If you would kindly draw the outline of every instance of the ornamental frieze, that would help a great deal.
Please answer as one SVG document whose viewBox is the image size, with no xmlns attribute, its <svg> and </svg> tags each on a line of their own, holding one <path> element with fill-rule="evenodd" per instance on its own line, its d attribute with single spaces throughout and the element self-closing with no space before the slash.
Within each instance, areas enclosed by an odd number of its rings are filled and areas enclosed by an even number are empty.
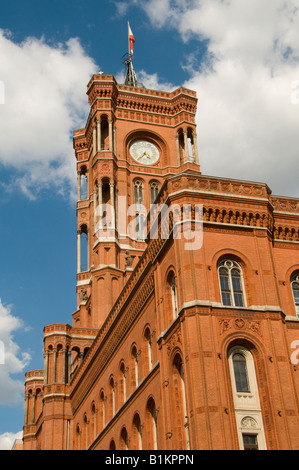
<svg viewBox="0 0 299 470">
<path fill-rule="evenodd" d="M 174 348 L 182 345 L 182 341 L 181 332 L 182 331 L 178 330 L 171 336 L 166 345 L 168 357 L 171 353 Z"/>
<path fill-rule="evenodd" d="M 229 331 L 244 331 L 246 330 L 251 332 L 260 336 L 262 336 L 261 328 L 261 324 L 260 321 L 249 321 L 239 317 L 240 318 L 230 319 L 223 319 L 219 320 L 220 334 L 221 335 Z"/>
<path fill-rule="evenodd" d="M 280 198 L 272 198 L 272 203 L 276 211 L 289 212 L 299 212 L 299 200 Z"/>
<path fill-rule="evenodd" d="M 242 182 L 238 183 L 227 181 L 221 180 L 223 179 L 210 178 L 194 177 L 194 187 L 204 191 L 215 192 L 230 193 L 235 195 L 238 194 L 246 196 L 261 197 L 268 197 L 266 189 L 263 185 L 259 185 L 247 183 Z M 188 176 L 188 181 L 190 182 L 192 178 Z"/>
</svg>

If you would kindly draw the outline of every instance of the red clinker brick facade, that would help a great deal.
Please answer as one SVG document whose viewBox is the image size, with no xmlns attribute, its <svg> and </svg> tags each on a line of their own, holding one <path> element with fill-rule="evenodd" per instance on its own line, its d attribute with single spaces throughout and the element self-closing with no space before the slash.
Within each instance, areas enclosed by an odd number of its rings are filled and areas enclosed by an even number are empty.
<svg viewBox="0 0 299 470">
<path fill-rule="evenodd" d="M 90 109 L 86 127 L 73 133 L 78 175 L 77 232 L 78 241 L 77 309 L 72 316 L 72 324 L 47 325 L 44 330 L 45 369 L 27 372 L 25 383 L 25 419 L 23 437 L 23 450 L 80 449 L 176 449 L 236 450 L 255 446 L 261 449 L 278 450 L 299 449 L 299 423 L 298 416 L 299 372 L 298 359 L 299 325 L 292 283 L 299 271 L 299 200 L 274 196 L 266 184 L 201 175 L 198 159 L 195 117 L 197 100 L 195 92 L 182 88 L 170 93 L 118 85 L 111 75 L 94 75 L 87 86 Z M 126 214 L 126 209 L 136 203 L 144 203 L 147 213 L 155 197 L 157 203 L 177 207 L 166 222 L 158 218 L 156 237 L 134 237 L 121 231 L 120 224 L 128 225 L 142 215 L 136 205 L 134 214 Z M 186 239 L 175 236 L 184 203 L 191 208 L 188 219 L 193 232 L 197 228 L 196 207 L 202 207 L 203 229 L 202 247 L 186 250 Z M 159 152 L 158 160 L 145 165 L 131 156 L 130 145 L 139 140 L 154 144 Z M 101 203 L 112 205 L 116 216 L 98 213 Z M 87 240 L 86 248 L 81 247 L 83 235 Z M 126 206 L 121 206 L 120 195 L 124 198 Z M 162 236 L 169 227 L 170 237 Z M 86 195 L 81 184 L 86 180 Z M 97 236 L 102 227 L 105 236 Z"/>
</svg>

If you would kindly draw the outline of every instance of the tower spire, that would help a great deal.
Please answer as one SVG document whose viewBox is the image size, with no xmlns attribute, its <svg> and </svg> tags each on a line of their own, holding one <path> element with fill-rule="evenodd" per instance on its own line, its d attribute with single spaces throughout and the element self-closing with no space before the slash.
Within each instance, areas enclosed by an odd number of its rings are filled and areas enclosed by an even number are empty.
<svg viewBox="0 0 299 470">
<path fill-rule="evenodd" d="M 134 69 L 132 62 L 132 58 L 134 58 L 133 52 L 133 48 L 135 41 L 135 40 L 134 36 L 130 27 L 129 20 L 128 23 L 128 53 L 123 56 L 123 63 L 126 67 L 126 70 L 125 85 L 136 87 L 138 86 L 137 78 Z"/>
</svg>

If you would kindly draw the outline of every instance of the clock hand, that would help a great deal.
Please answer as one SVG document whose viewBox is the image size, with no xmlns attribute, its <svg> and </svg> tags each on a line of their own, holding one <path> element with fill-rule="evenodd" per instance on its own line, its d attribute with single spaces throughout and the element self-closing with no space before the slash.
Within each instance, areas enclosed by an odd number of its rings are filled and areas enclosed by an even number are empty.
<svg viewBox="0 0 299 470">
<path fill-rule="evenodd" d="M 138 157 L 138 161 L 142 156 L 143 158 L 143 155 L 148 156 L 146 157 L 150 159 L 150 157 L 146 151 L 145 151 Z"/>
<path fill-rule="evenodd" d="M 137 159 L 139 160 L 146 152 L 144 151 Z"/>
</svg>

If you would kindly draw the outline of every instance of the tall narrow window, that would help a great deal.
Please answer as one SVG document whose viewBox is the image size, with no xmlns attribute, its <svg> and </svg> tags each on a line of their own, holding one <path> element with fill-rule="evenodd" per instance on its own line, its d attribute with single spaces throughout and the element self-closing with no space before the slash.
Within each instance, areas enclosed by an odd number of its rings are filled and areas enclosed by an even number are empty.
<svg viewBox="0 0 299 470">
<path fill-rule="evenodd" d="M 240 449 L 248 450 L 252 449 L 256 449 L 266 450 L 266 444 L 264 430 L 262 413 L 259 396 L 259 389 L 255 370 L 254 357 L 250 350 L 241 346 L 235 345 L 228 351 L 228 361 L 230 373 L 233 398 L 235 415 L 237 426 L 237 430 Z"/>
<path fill-rule="evenodd" d="M 178 134 L 178 147 L 180 164 L 183 164 L 185 161 L 185 145 L 184 134 L 182 129 L 181 128 Z"/>
<path fill-rule="evenodd" d="M 146 347 L 146 354 L 148 361 L 148 368 L 147 372 L 151 370 L 152 368 L 152 348 L 151 333 L 149 328 L 146 328 L 144 337 L 145 335 Z"/>
<path fill-rule="evenodd" d="M 80 235 L 80 271 L 84 271 L 88 270 L 88 230 L 86 225 L 85 224 L 81 226 Z"/>
<path fill-rule="evenodd" d="M 136 413 L 133 420 L 133 445 L 135 450 L 142 450 L 142 437 L 141 428 L 142 430 L 140 418 L 138 413 Z"/>
<path fill-rule="evenodd" d="M 246 360 L 243 354 L 237 353 L 236 352 L 233 356 L 233 365 L 237 392 L 250 392 L 247 369 Z"/>
<path fill-rule="evenodd" d="M 105 402 L 105 398 L 104 393 L 102 390 L 100 397 L 100 405 L 101 423 L 101 428 L 102 430 L 105 426 L 106 422 L 106 417 Z"/>
<path fill-rule="evenodd" d="M 120 367 L 121 381 L 122 386 L 121 391 L 121 398 L 120 396 L 121 403 L 124 403 L 126 400 L 126 375 L 125 364 L 122 362 Z"/>
<path fill-rule="evenodd" d="M 107 116 L 102 116 L 101 121 L 101 136 L 100 149 L 103 150 L 108 150 L 109 146 L 109 132 L 108 121 Z"/>
<path fill-rule="evenodd" d="M 293 294 L 295 306 L 297 317 L 299 317 L 299 274 L 297 274 L 292 277 L 291 281 Z"/>
<path fill-rule="evenodd" d="M 81 431 L 78 423 L 76 427 L 75 440 L 75 450 L 81 450 Z"/>
<path fill-rule="evenodd" d="M 156 407 L 155 402 L 152 397 L 148 400 L 147 407 L 146 423 L 147 427 L 147 437 L 148 441 L 147 445 L 149 449 L 157 450 L 158 448 L 157 424 L 157 411 Z"/>
<path fill-rule="evenodd" d="M 174 410 L 174 418 L 173 422 L 174 424 L 175 434 L 174 439 L 176 440 L 176 444 L 177 448 L 190 450 L 190 442 L 189 431 L 188 418 L 186 397 L 185 384 L 184 373 L 182 361 L 181 357 L 179 353 L 177 353 L 173 361 L 173 365 L 172 384 L 173 388 Z M 184 433 L 180 431 L 184 428 Z"/>
<path fill-rule="evenodd" d="M 88 195 L 87 181 L 87 177 L 86 172 L 81 172 L 80 179 L 81 177 L 80 185 L 81 183 L 81 199 L 87 199 Z"/>
<path fill-rule="evenodd" d="M 138 205 L 142 205 L 143 203 L 143 182 L 140 180 L 135 180 L 134 183 L 134 203 Z"/>
<path fill-rule="evenodd" d="M 89 438 L 88 433 L 88 426 L 89 422 L 86 413 L 84 416 L 84 422 L 82 436 L 82 444 L 84 445 L 84 449 L 87 449 L 88 447 L 88 442 Z"/>
<path fill-rule="evenodd" d="M 110 382 L 110 413 L 111 417 L 113 417 L 115 413 L 115 386 L 113 377 L 111 377 Z"/>
<path fill-rule="evenodd" d="M 90 436 L 91 442 L 95 439 L 96 435 L 96 411 L 97 413 L 96 407 L 94 402 L 92 405 L 91 411 L 90 428 Z"/>
<path fill-rule="evenodd" d="M 157 197 L 159 190 L 159 186 L 157 182 L 151 182 L 150 187 L 150 194 L 151 204 L 155 204 L 154 203 Z"/>
<path fill-rule="evenodd" d="M 193 133 L 192 129 L 189 128 L 187 132 L 187 139 L 188 151 L 189 161 L 194 162 L 194 144 Z"/>
<path fill-rule="evenodd" d="M 170 291 L 171 304 L 172 312 L 172 317 L 173 319 L 177 318 L 178 314 L 177 292 L 176 285 L 176 279 L 175 275 L 173 271 L 172 271 L 168 274 L 167 281 L 168 287 L 167 285 L 168 292 Z"/>
<path fill-rule="evenodd" d="M 145 224 L 146 222 L 144 214 L 141 212 L 136 212 L 136 224 L 135 229 L 136 235 L 136 239 L 140 241 L 144 241 L 145 239 Z"/>
<path fill-rule="evenodd" d="M 175 276 L 173 276 L 171 283 L 171 291 L 172 301 L 173 313 L 175 319 L 178 315 L 177 294 L 176 289 Z"/>
<path fill-rule="evenodd" d="M 138 355 L 136 346 L 135 345 L 132 349 L 132 361 L 133 383 L 136 388 L 138 385 Z"/>
<path fill-rule="evenodd" d="M 121 450 L 128 450 L 129 448 L 129 441 L 127 431 L 125 427 L 124 426 L 121 432 Z"/>
<path fill-rule="evenodd" d="M 242 271 L 240 266 L 235 261 L 229 260 L 225 260 L 219 265 L 218 269 L 221 292 L 222 300 L 223 305 L 228 306 L 244 307 L 245 305 L 244 299 L 243 286 Z"/>
<path fill-rule="evenodd" d="M 143 186 L 143 182 L 140 180 L 134 180 L 134 193 L 135 215 L 135 235 L 137 240 L 143 241 L 145 238 L 145 231 L 146 215 L 144 211 L 144 207 Z"/>
</svg>

